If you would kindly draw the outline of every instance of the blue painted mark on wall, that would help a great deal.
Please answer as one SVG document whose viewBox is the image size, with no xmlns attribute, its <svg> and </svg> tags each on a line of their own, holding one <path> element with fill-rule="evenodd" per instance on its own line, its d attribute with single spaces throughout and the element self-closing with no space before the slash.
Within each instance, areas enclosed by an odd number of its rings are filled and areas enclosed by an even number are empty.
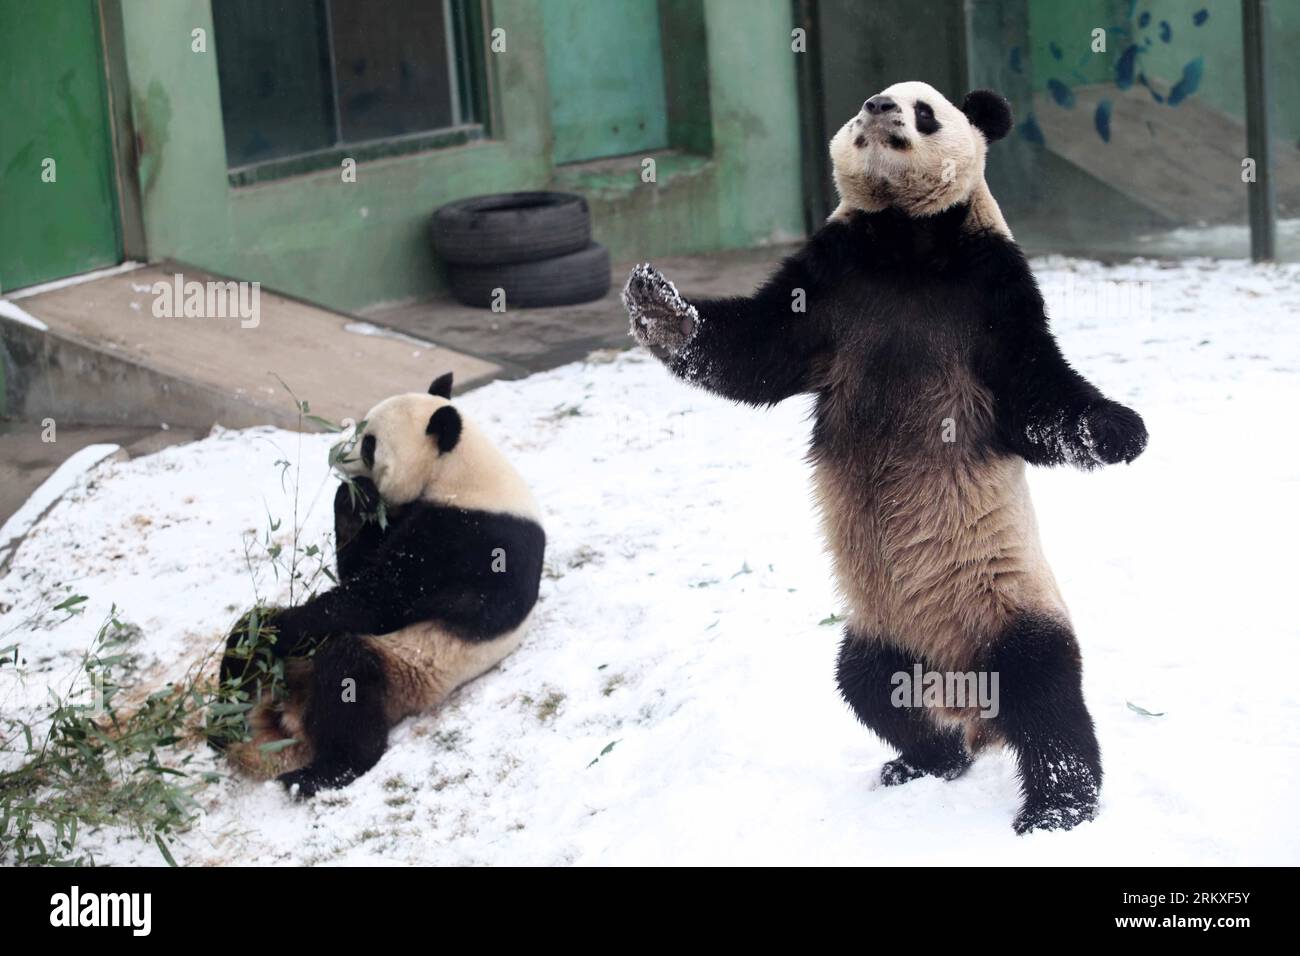
<svg viewBox="0 0 1300 956">
<path fill-rule="evenodd" d="M 1188 97 L 1195 93 L 1199 87 L 1203 74 L 1203 58 L 1197 57 L 1184 66 L 1181 79 L 1170 89 L 1168 100 L 1169 106 L 1176 106 Z"/>
<path fill-rule="evenodd" d="M 1023 122 L 1017 126 L 1017 132 L 1020 137 L 1028 142 L 1039 145 L 1045 145 L 1045 137 L 1034 115 L 1030 113 Z"/>
<path fill-rule="evenodd" d="M 1071 109 L 1075 104 L 1075 96 L 1072 90 L 1065 84 L 1057 79 L 1053 78 L 1048 80 L 1047 87 L 1055 102 L 1064 109 Z"/>
<path fill-rule="evenodd" d="M 1112 111 L 1112 105 L 1110 99 L 1102 99 L 1097 106 L 1094 117 L 1094 125 L 1101 139 L 1108 143 L 1110 139 L 1110 123 Z"/>
<path fill-rule="evenodd" d="M 1136 61 L 1139 50 L 1136 45 L 1130 45 L 1122 53 L 1116 65 L 1115 72 L 1115 81 L 1120 90 L 1126 90 L 1133 85 L 1136 66 Z"/>
<path fill-rule="evenodd" d="M 1137 12 L 1138 0 L 1130 0 L 1127 17 L 1123 23 L 1106 28 L 1106 32 L 1121 42 L 1122 48 L 1114 67 L 1114 85 L 1121 91 L 1130 89 L 1136 82 L 1146 89 L 1155 103 L 1175 107 L 1197 92 L 1203 79 L 1204 60 L 1198 56 L 1185 64 L 1181 77 L 1164 96 L 1155 89 L 1139 66 L 1140 56 L 1154 45 L 1151 34 L 1139 35 L 1138 30 L 1146 31 L 1151 25 L 1153 17 L 1150 11 Z M 1046 90 L 1056 104 L 1063 109 L 1071 109 L 1077 104 L 1073 87 L 1088 84 L 1088 80 L 1077 67 L 1066 74 L 1069 83 L 1055 76 L 1046 80 Z M 1102 98 L 1093 112 L 1094 128 L 1103 142 L 1110 143 L 1112 131 L 1113 103 L 1109 98 Z M 1017 128 L 1018 134 L 1027 141 L 1041 145 L 1045 143 L 1045 136 L 1035 117 L 1031 114 Z M 1162 43 L 1169 44 L 1173 42 L 1173 27 L 1169 20 L 1160 20 L 1156 32 Z M 1025 67 L 1020 46 L 1010 51 L 1010 64 L 1013 71 L 1021 73 Z M 1199 27 L 1209 20 L 1208 8 L 1201 8 L 1190 17 L 1194 26 Z M 1063 55 L 1062 47 L 1055 41 L 1051 41 L 1047 46 L 1053 58 L 1059 62 Z M 1147 121 L 1148 130 L 1155 136 L 1154 126 Z"/>
<path fill-rule="evenodd" d="M 1163 104 L 1165 101 L 1164 97 L 1151 86 L 1144 73 L 1138 75 L 1138 81 L 1142 86 L 1146 87 L 1155 102 Z"/>
</svg>

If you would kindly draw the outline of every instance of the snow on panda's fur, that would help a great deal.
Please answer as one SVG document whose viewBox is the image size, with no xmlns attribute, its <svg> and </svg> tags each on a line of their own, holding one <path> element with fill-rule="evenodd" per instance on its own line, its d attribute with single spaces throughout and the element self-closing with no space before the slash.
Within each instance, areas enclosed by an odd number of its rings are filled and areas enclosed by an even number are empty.
<svg viewBox="0 0 1300 956">
<path fill-rule="evenodd" d="M 821 229 L 751 297 L 688 301 L 648 263 L 633 270 L 623 294 L 633 334 L 682 379 L 734 400 L 765 407 L 806 391 L 817 396 L 810 454 L 826 538 L 849 614 L 837 670 L 840 690 L 858 717 L 900 753 L 881 770 L 887 786 L 928 774 L 951 779 L 968 769 L 974 752 L 991 743 L 1009 744 L 1017 754 L 1024 799 L 1014 825 L 1017 832 L 1070 827 L 1095 815 L 1102 776 L 1098 745 L 1082 693 L 1080 653 L 1063 600 L 1041 550 L 1024 464 L 1093 466 L 1134 460 L 1147 443 L 1145 427 L 1136 412 L 1109 400 L 1065 362 L 1051 333 L 1039 289 L 986 184 L 983 171 L 987 145 L 1011 129 L 1011 110 L 999 94 L 976 90 L 958 108 L 927 84 L 908 81 L 870 98 L 829 144 L 841 203 Z M 896 707 L 897 674 L 912 678 L 916 664 L 927 674 L 997 673 L 998 715 L 983 718 L 976 707 Z"/>
<path fill-rule="evenodd" d="M 455 688 L 493 667 L 520 644 L 538 595 L 545 540 L 536 504 L 523 479 L 477 426 L 450 403 L 451 374 L 437 378 L 426 394 L 403 394 L 386 399 L 369 411 L 338 466 L 351 480 L 340 485 L 334 502 L 338 585 L 297 606 L 273 611 L 265 623 L 275 628 L 274 654 L 285 657 L 286 700 L 259 703 L 249 716 L 251 738 L 228 747 L 233 762 L 257 776 L 275 775 L 295 794 L 308 797 L 323 788 L 343 786 L 375 765 L 386 748 L 388 729 L 402 719 L 437 707 Z M 223 686 L 240 683 L 248 656 L 228 652 L 222 667 Z M 233 652 L 245 632 L 238 626 L 228 642 Z M 272 746 L 290 737 L 299 741 L 282 749 Z"/>
</svg>

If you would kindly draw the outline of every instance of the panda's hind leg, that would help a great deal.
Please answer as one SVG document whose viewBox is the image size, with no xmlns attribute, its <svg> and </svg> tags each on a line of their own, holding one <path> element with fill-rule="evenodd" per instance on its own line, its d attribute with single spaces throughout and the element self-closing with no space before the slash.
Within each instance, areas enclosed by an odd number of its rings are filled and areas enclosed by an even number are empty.
<svg viewBox="0 0 1300 956">
<path fill-rule="evenodd" d="M 1067 623 L 1044 616 L 1026 613 L 1017 619 L 994 645 L 984 666 L 999 677 L 999 714 L 994 720 L 998 735 L 1016 751 L 1024 800 L 1013 825 L 1017 834 L 1037 830 L 1069 829 L 1096 816 L 1102 777 L 1099 749 L 1092 721 L 1083 699 L 1081 659 L 1076 639 Z"/>
<path fill-rule="evenodd" d="M 386 680 L 380 658 L 360 637 L 347 634 L 332 637 L 324 642 L 313 658 L 311 696 L 303 721 L 305 734 L 311 746 L 312 761 L 306 766 L 276 778 L 297 798 L 311 797 L 320 790 L 345 786 L 372 768 L 387 748 L 388 723 L 385 710 Z"/>
<path fill-rule="evenodd" d="M 880 779 L 885 786 L 898 785 L 928 774 L 949 780 L 957 778 L 969 768 L 973 759 L 966 746 L 963 732 L 957 728 L 938 725 L 925 708 L 899 707 L 892 698 L 895 686 L 894 675 L 901 673 L 911 675 L 917 661 L 899 648 L 873 637 L 862 637 L 847 630 L 838 661 L 837 680 L 841 694 L 861 721 L 900 753 L 882 767 Z"/>
</svg>

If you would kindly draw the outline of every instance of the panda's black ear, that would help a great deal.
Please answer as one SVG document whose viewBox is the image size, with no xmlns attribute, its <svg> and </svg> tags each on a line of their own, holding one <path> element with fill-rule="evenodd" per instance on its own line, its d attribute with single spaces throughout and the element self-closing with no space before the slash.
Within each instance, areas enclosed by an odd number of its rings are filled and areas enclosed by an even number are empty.
<svg viewBox="0 0 1300 956">
<path fill-rule="evenodd" d="M 451 397 L 453 378 L 453 373 L 449 372 L 438 377 L 433 381 L 428 390 L 428 394 L 448 399 Z"/>
<path fill-rule="evenodd" d="M 445 454 L 455 448 L 461 435 L 463 425 L 461 417 L 455 408 L 451 406 L 443 406 L 432 414 L 426 428 L 426 434 L 434 437 L 440 452 Z"/>
<path fill-rule="evenodd" d="M 974 126 L 980 129 L 990 144 L 1002 138 L 1010 131 L 1013 119 L 1009 103 L 1002 95 L 990 90 L 976 90 L 967 94 L 962 105 L 962 111 Z"/>
</svg>

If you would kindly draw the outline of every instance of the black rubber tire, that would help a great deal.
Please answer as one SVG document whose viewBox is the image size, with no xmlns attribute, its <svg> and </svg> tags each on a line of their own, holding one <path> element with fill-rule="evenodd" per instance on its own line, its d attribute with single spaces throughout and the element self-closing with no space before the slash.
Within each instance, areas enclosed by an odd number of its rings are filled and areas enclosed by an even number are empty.
<svg viewBox="0 0 1300 956">
<path fill-rule="evenodd" d="M 471 265 L 493 265 L 543 260 L 583 250 L 591 241 L 591 219 L 586 199 L 578 195 L 556 192 L 514 192 L 471 197 L 442 206 L 433 215 L 431 233 L 436 252 L 447 263 Z"/>
<path fill-rule="evenodd" d="M 575 304 L 601 298 L 608 292 L 611 282 L 609 254 L 605 247 L 594 242 L 579 251 L 539 261 L 485 266 L 449 265 L 448 274 L 451 291 L 458 301 L 474 307 L 491 308 L 496 290 L 505 289 L 505 309 Z"/>
</svg>

